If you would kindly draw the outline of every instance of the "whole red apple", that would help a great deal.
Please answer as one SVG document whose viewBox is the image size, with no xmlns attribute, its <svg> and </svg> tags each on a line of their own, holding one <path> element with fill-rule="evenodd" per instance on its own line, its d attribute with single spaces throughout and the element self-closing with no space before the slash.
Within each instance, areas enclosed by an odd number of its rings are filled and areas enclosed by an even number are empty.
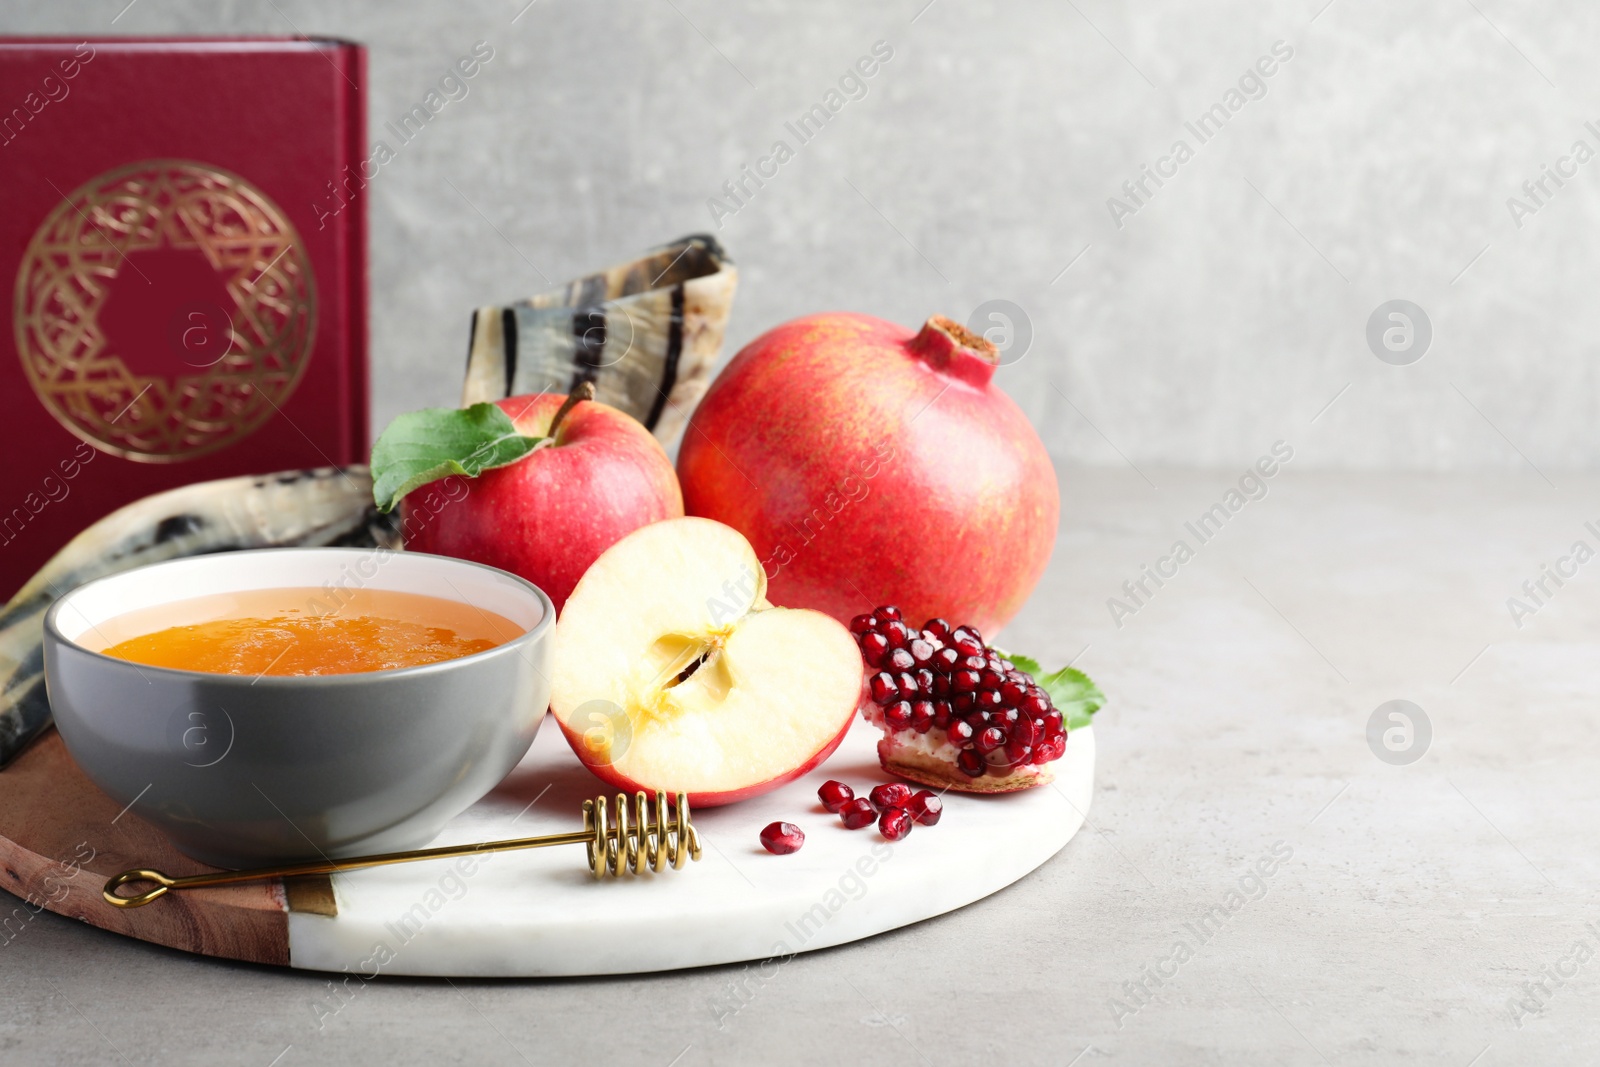
<svg viewBox="0 0 1600 1067">
<path fill-rule="evenodd" d="M 918 332 L 859 313 L 829 313 L 792 320 L 753 340 L 722 371 L 693 415 L 679 454 L 678 469 L 688 514 L 720 520 L 747 535 L 764 563 L 774 603 L 821 610 L 843 621 L 878 604 L 898 603 L 915 622 L 936 616 L 963 620 L 991 634 L 1017 613 L 1046 568 L 1057 530 L 1059 499 L 1055 471 L 1040 439 L 1018 406 L 991 382 L 998 358 L 994 345 L 950 320 L 936 315 Z"/>
<path fill-rule="evenodd" d="M 545 590 L 559 611 L 584 572 L 611 545 L 642 525 L 683 515 L 682 495 L 670 461 L 659 443 L 641 423 L 620 410 L 593 400 L 575 404 L 558 425 L 554 441 L 507 466 L 491 469 L 464 481 L 468 491 L 442 495 L 424 487 L 407 495 L 401 502 L 401 524 L 407 548 L 472 560 L 515 573 Z M 568 398 L 556 394 L 533 394 L 497 401 L 522 435 L 546 437 L 554 416 Z"/>
</svg>

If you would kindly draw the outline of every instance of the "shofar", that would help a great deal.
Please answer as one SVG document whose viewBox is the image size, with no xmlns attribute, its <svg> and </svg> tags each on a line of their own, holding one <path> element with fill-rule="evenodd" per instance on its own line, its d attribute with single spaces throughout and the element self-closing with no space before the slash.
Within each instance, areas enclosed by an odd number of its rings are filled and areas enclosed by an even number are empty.
<svg viewBox="0 0 1600 1067">
<path fill-rule="evenodd" d="M 478 308 L 474 313 L 462 406 L 540 391 L 565 394 L 585 380 L 594 383 L 597 399 L 635 416 L 665 445 L 672 443 L 706 390 L 721 347 L 736 286 L 737 272 L 714 237 L 698 235 L 681 239 L 639 258 L 509 306 Z"/>
<path fill-rule="evenodd" d="M 199 483 L 146 497 L 113 512 L 74 537 L 0 611 L 0 767 L 4 766 L 52 721 L 43 680 L 42 620 L 55 598 L 91 580 L 153 562 L 208 553 L 264 547 L 310 546 L 399 547 L 393 516 L 379 515 L 373 503 L 371 478 L 365 465 L 232 478 Z"/>
</svg>

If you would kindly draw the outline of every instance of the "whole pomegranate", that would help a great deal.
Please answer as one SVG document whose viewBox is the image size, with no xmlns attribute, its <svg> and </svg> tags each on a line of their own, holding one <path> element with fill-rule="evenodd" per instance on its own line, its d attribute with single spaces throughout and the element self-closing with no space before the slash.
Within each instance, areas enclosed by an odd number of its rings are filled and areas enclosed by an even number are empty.
<svg viewBox="0 0 1600 1067">
<path fill-rule="evenodd" d="M 991 383 L 998 359 L 994 345 L 941 315 L 930 318 L 918 333 L 861 313 L 829 313 L 800 318 L 779 326 L 746 345 L 718 377 L 693 415 L 681 447 L 678 468 L 687 513 L 719 520 L 742 532 L 758 551 L 769 579 L 769 598 L 779 605 L 819 609 L 843 621 L 884 602 L 899 604 L 910 617 L 958 617 L 992 635 L 1019 610 L 1048 563 L 1058 522 L 1059 496 L 1053 465 L 1036 433 L 1015 403 Z"/>
</svg>

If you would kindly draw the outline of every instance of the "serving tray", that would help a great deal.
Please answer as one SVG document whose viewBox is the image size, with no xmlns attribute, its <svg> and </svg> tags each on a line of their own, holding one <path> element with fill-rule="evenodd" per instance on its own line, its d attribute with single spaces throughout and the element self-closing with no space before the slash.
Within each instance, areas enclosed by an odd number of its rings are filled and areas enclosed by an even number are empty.
<svg viewBox="0 0 1600 1067">
<path fill-rule="evenodd" d="M 21 898 L 0 919 L 0 940 L 20 937 L 41 908 L 74 917 L 119 934 L 201 954 L 315 970 L 426 976 L 534 977 L 630 973 L 766 959 L 853 941 L 947 912 L 1000 890 L 1033 870 L 1063 848 L 1082 824 L 1091 802 L 1094 761 L 1093 728 L 1072 731 L 1054 786 L 1003 796 L 946 795 L 943 820 L 891 845 L 874 828 L 849 831 L 817 804 L 816 787 L 831 777 L 862 788 L 890 779 L 876 766 L 877 730 L 859 721 L 826 766 L 762 798 L 692 814 L 705 846 L 702 860 L 681 870 L 595 881 L 578 846 L 424 862 L 291 881 L 187 891 L 136 909 L 114 909 L 99 897 L 106 877 L 130 867 L 152 867 L 177 876 L 210 869 L 179 854 L 138 812 L 138 802 L 123 811 L 82 776 L 53 730 L 0 775 L 0 886 Z M 443 845 L 579 829 L 582 802 L 604 788 L 575 759 L 553 723 L 547 723 L 525 760 L 493 793 L 451 823 L 434 844 Z M 807 834 L 803 850 L 781 858 L 762 851 L 757 834 L 767 822 L 795 821 Z"/>
</svg>

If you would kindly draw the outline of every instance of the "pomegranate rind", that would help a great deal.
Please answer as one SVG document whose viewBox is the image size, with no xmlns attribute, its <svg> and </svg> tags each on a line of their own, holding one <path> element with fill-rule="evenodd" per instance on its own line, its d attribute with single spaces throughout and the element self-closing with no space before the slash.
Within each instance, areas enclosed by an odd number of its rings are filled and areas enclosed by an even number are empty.
<svg viewBox="0 0 1600 1067">
<path fill-rule="evenodd" d="M 943 759 L 898 749 L 891 739 L 885 738 L 877 746 L 881 768 L 886 772 L 908 781 L 938 789 L 971 794 L 996 794 L 1017 792 L 1053 782 L 1055 776 L 1050 764 L 1027 766 L 1003 777 L 985 774 L 982 778 L 971 778 Z"/>
</svg>

